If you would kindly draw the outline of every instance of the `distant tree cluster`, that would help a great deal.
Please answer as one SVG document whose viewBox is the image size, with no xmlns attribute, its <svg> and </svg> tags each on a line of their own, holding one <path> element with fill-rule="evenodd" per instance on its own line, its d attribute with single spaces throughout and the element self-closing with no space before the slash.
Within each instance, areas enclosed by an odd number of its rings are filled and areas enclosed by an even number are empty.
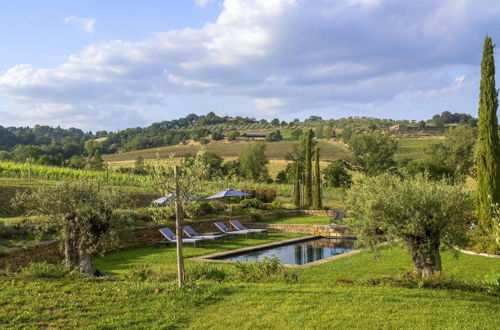
<svg viewBox="0 0 500 330">
<path fill-rule="evenodd" d="M 468 114 L 462 113 L 452 113 L 448 111 L 445 111 L 440 114 L 433 115 L 432 122 L 436 127 L 442 127 L 446 124 L 458 124 L 467 125 L 473 127 L 477 127 L 477 119 Z"/>
</svg>

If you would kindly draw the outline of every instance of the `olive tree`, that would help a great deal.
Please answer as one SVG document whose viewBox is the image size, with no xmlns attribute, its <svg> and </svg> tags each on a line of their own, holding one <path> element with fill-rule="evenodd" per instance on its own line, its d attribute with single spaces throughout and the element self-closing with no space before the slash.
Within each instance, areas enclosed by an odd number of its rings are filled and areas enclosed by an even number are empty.
<svg viewBox="0 0 500 330">
<path fill-rule="evenodd" d="M 108 243 L 116 242 L 117 233 L 120 223 L 117 217 L 113 217 L 113 212 L 127 203 L 124 195 L 107 186 L 102 186 L 98 183 L 90 181 L 81 181 L 77 182 L 66 182 L 51 186 L 44 186 L 36 187 L 30 192 L 17 193 L 13 200 L 13 204 L 27 210 L 28 214 L 42 216 L 42 225 L 38 230 L 43 231 L 48 229 L 55 230 L 64 245 L 65 265 L 73 269 L 77 269 L 82 273 L 92 276 L 96 274 L 96 270 L 92 262 L 92 255 L 99 250 L 104 240 Z"/>
<path fill-rule="evenodd" d="M 169 159 L 159 161 L 150 167 L 150 176 L 153 187 L 163 196 L 174 193 L 176 226 L 177 250 L 178 283 L 180 287 L 184 285 L 185 274 L 184 273 L 184 265 L 182 245 L 182 232 L 184 209 L 184 204 L 190 201 L 194 195 L 199 194 L 205 178 L 207 174 L 206 157 L 206 152 L 203 147 L 192 161 L 184 159 L 181 163 L 177 162 L 172 154 Z M 163 208 L 152 207 L 154 219 L 158 222 L 165 222 L 169 221 Z"/>
<path fill-rule="evenodd" d="M 462 186 L 449 184 L 445 181 L 431 181 L 424 175 L 419 175 L 405 179 L 389 174 L 366 178 L 361 182 L 354 185 L 348 193 L 347 204 L 347 210 L 360 244 L 372 247 L 385 240 L 400 240 L 406 247 L 415 267 L 415 274 L 425 277 L 442 270 L 440 254 L 440 247 L 462 246 L 465 242 L 466 223 L 470 220 L 474 204 L 470 193 L 463 190 Z"/>
</svg>

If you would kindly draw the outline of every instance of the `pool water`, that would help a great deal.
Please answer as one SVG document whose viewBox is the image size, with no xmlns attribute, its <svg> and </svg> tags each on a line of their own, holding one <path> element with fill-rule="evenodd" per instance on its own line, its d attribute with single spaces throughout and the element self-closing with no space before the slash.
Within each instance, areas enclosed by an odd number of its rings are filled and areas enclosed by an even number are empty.
<svg viewBox="0 0 500 330">
<path fill-rule="evenodd" d="M 269 248 L 259 249 L 254 251 L 230 255 L 219 258 L 225 260 L 246 262 L 261 261 L 266 257 L 269 258 L 274 256 L 281 260 L 283 264 L 296 265 L 301 265 L 333 256 L 345 253 L 353 250 L 354 239 L 326 238 L 314 238 L 312 239 Z"/>
</svg>

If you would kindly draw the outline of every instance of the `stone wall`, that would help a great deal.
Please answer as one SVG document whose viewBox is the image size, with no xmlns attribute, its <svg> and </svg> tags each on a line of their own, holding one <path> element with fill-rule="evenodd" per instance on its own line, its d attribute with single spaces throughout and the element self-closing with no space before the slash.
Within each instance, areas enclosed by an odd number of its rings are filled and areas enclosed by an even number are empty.
<svg viewBox="0 0 500 330">
<path fill-rule="evenodd" d="M 339 225 L 318 225 L 296 224 L 270 224 L 254 223 L 250 223 L 246 225 L 250 228 L 266 228 L 272 231 L 294 233 L 301 233 L 319 236 L 330 237 L 354 237 L 353 233 L 349 229 L 348 227 Z"/>
<path fill-rule="evenodd" d="M 34 262 L 44 262 L 57 263 L 62 261 L 64 257 L 62 251 L 59 241 L 50 241 L 37 244 L 33 246 L 22 248 L 12 248 L 4 255 L 0 255 L 0 270 L 8 268 L 15 270 Z M 165 238 L 159 233 L 159 228 L 168 227 L 175 231 L 175 222 L 165 223 L 167 224 L 133 228 L 122 231 L 119 235 L 120 239 L 117 247 L 104 243 L 102 247 L 102 251 L 109 251 L 151 245 L 153 245 Z M 203 220 L 189 221 L 183 223 L 190 226 L 200 233 L 214 232 L 220 231 L 214 225 L 215 222 L 223 222 L 230 226 L 228 217 Z M 246 224 L 255 220 L 250 216 L 234 216 L 233 219 L 238 219 L 241 223 Z M 277 214 L 269 214 L 263 215 L 263 219 L 269 219 L 276 218 Z M 300 211 L 288 211 L 285 216 L 291 216 L 300 214 Z"/>
<path fill-rule="evenodd" d="M 7 269 L 5 268 L 18 269 L 34 262 L 44 262 L 57 263 L 63 261 L 63 255 L 62 250 L 58 241 L 52 241 L 48 242 L 43 242 L 31 247 L 21 248 L 13 248 L 5 255 L 0 255 L 0 269 Z M 335 225 L 307 225 L 275 224 L 253 223 L 256 221 L 250 216 L 234 216 L 233 219 L 237 219 L 250 228 L 268 228 L 274 231 L 297 233 L 302 233 L 320 236 L 351 236 L 346 227 Z M 133 228 L 121 231 L 118 246 L 114 246 L 103 244 L 102 250 L 107 251 L 152 245 L 164 239 L 158 230 L 163 227 L 168 227 L 175 230 L 175 222 L 167 223 L 167 224 Z M 201 233 L 212 232 L 216 232 L 219 230 L 214 226 L 214 222 L 220 221 L 226 223 L 229 227 L 229 221 L 227 217 L 203 220 L 187 221 L 183 223 L 190 226 L 197 231 Z M 295 216 L 303 214 L 325 215 L 322 210 L 317 211 L 313 210 L 293 210 L 278 214 L 271 213 L 262 215 L 262 219 L 271 219 L 279 217 L 279 215 L 288 216 Z"/>
<path fill-rule="evenodd" d="M 15 270 L 35 262 L 41 262 L 58 263 L 62 261 L 64 257 L 58 241 L 46 241 L 35 245 L 23 248 L 12 248 L 6 255 L 0 255 L 0 270 L 5 269 Z"/>
</svg>

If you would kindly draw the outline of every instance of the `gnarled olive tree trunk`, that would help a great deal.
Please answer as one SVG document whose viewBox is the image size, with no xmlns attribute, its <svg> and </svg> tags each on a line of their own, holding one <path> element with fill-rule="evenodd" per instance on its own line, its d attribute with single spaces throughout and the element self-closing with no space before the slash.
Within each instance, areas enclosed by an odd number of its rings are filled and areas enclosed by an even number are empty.
<svg viewBox="0 0 500 330">
<path fill-rule="evenodd" d="M 415 269 L 414 271 L 416 275 L 423 277 L 428 277 L 436 273 L 440 273 L 442 269 L 440 251 L 439 252 L 440 244 L 440 239 L 434 239 L 429 242 L 423 238 L 421 239 L 414 239 L 408 242 L 410 247 L 409 253 L 412 259 Z"/>
<path fill-rule="evenodd" d="M 92 262 L 92 255 L 88 253 L 85 250 L 81 249 L 78 251 L 79 261 L 79 269 L 80 273 L 90 276 L 95 276 L 96 272 L 96 269 Z"/>
</svg>

